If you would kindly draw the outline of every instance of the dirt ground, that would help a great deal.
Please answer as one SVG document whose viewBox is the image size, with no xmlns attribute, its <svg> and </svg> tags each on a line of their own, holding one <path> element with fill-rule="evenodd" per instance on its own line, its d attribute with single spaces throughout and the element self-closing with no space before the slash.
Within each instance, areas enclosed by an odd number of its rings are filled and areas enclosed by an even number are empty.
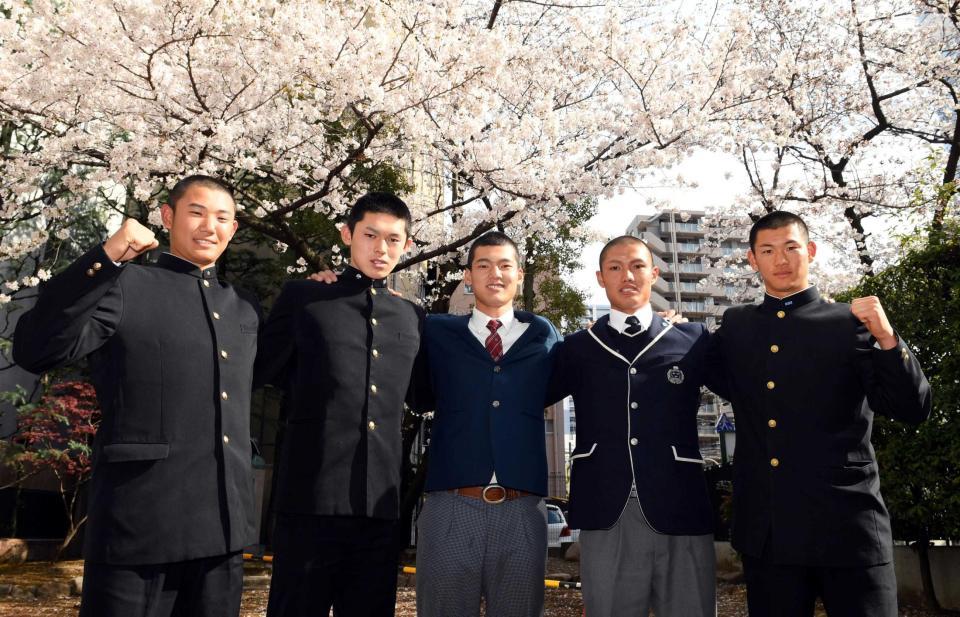
<svg viewBox="0 0 960 617">
<path fill-rule="evenodd" d="M 70 595 L 70 581 L 82 575 L 82 561 L 70 561 L 53 564 L 41 562 L 18 565 L 0 564 L 0 617 L 76 617 L 79 605 L 79 596 Z M 265 613 L 269 583 L 269 565 L 248 562 L 241 617 L 262 617 Z M 580 590 L 546 589 L 545 594 L 545 617 L 581 617 L 583 608 Z M 718 587 L 718 617 L 747 617 L 745 605 L 745 588 L 741 585 L 720 583 Z M 396 611 L 396 617 L 416 617 L 415 591 L 410 584 L 410 577 L 401 576 Z M 548 572 L 576 574 L 577 564 L 553 558 L 548 561 Z M 905 606 L 900 613 L 901 617 L 935 617 L 935 613 Z M 818 610 L 817 617 L 825 617 L 824 613 Z"/>
</svg>

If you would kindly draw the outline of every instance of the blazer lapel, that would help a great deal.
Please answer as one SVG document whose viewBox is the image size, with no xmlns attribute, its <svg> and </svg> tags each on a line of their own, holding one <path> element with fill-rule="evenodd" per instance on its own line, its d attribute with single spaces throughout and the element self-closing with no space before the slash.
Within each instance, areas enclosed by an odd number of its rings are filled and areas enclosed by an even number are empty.
<svg viewBox="0 0 960 617">
<path fill-rule="evenodd" d="M 525 311 L 514 311 L 515 318 L 520 322 L 528 324 L 527 328 L 521 335 L 518 340 L 513 343 L 503 358 L 504 362 L 512 362 L 523 358 L 533 353 L 537 352 L 537 344 L 542 342 L 546 339 L 547 333 L 545 328 L 537 321 L 533 320 L 533 314 Z"/>
<path fill-rule="evenodd" d="M 630 364 L 633 364 L 658 342 L 674 325 L 655 314 L 649 328 L 648 328 L 637 337 L 644 346 L 637 355 L 631 359 Z"/>
<path fill-rule="evenodd" d="M 484 345 L 480 342 L 470 329 L 469 324 L 471 314 L 457 317 L 455 330 L 457 334 L 463 338 L 467 348 L 475 353 L 492 360 Z"/>
<path fill-rule="evenodd" d="M 628 364 L 632 364 L 656 343 L 672 326 L 658 315 L 654 315 L 650 327 L 636 336 L 636 341 L 644 346 L 634 358 L 628 358 L 618 352 L 615 340 L 617 333 L 609 325 L 609 316 L 606 315 L 593 324 L 588 333 L 608 352 L 619 358 Z"/>
</svg>

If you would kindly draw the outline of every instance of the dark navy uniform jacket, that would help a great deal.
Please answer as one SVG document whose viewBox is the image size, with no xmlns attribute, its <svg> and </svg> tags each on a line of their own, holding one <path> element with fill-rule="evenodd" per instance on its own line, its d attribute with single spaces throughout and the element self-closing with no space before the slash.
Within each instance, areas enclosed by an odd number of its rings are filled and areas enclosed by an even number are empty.
<svg viewBox="0 0 960 617">
<path fill-rule="evenodd" d="M 286 428 L 280 453 L 276 508 L 280 513 L 359 516 L 395 520 L 399 514 L 403 406 L 419 346 L 423 311 L 411 302 L 388 293 L 383 280 L 374 281 L 349 266 L 332 285 L 303 279 L 286 283 L 265 324 L 257 366 L 257 384 L 270 383 L 287 390 Z"/>
<path fill-rule="evenodd" d="M 627 504 L 632 483 L 636 483 L 641 510 L 648 524 L 660 533 L 694 535 L 713 533 L 713 519 L 698 442 L 697 415 L 701 387 L 706 382 L 705 363 L 710 335 L 702 323 L 670 324 L 655 314 L 650 327 L 631 341 L 632 354 L 622 354 L 624 336 L 609 327 L 609 316 L 602 317 L 592 327 L 567 336 L 560 347 L 550 393 L 551 401 L 572 394 L 577 416 L 577 443 L 571 459 L 570 525 L 584 529 L 606 529 L 614 525 Z"/>
<path fill-rule="evenodd" d="M 226 554 L 255 542 L 254 505 L 249 434 L 250 396 L 260 314 L 256 300 L 217 280 L 214 267 L 201 271 L 189 262 L 163 253 L 155 266 L 114 265 L 98 245 L 45 285 L 35 306 L 20 318 L 15 332 L 14 359 L 27 370 L 41 372 L 87 356 L 102 412 L 101 424 L 95 440 L 84 553 L 90 562 L 124 565 L 166 563 Z"/>
<path fill-rule="evenodd" d="M 419 394 L 423 410 L 435 409 L 425 490 L 430 491 L 488 485 L 495 470 L 498 484 L 543 496 L 547 491 L 547 472 L 544 432 L 544 407 L 559 335 L 549 320 L 525 311 L 515 311 L 515 318 L 530 325 L 497 363 L 468 328 L 470 316 L 428 315 L 424 331 L 423 364 L 429 370 L 419 374 L 418 391 L 434 394 Z"/>
<path fill-rule="evenodd" d="M 740 551 L 756 557 L 764 556 L 776 563 L 835 567 L 876 565 L 893 559 L 889 516 L 880 494 L 876 458 L 870 441 L 874 412 L 913 424 L 922 421 L 930 412 L 930 388 L 916 359 L 902 340 L 894 350 L 880 350 L 867 330 L 851 313 L 848 303 L 827 303 L 813 287 L 781 300 L 768 295 L 761 304 L 728 308 L 715 339 L 711 362 L 726 380 L 719 393 L 733 403 L 736 421 L 733 544 Z"/>
</svg>

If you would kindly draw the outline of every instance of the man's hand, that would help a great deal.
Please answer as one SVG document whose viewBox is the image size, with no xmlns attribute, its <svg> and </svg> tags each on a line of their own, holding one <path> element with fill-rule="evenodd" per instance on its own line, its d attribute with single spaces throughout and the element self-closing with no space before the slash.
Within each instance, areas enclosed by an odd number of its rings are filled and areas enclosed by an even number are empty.
<svg viewBox="0 0 960 617">
<path fill-rule="evenodd" d="M 309 275 L 308 279 L 316 282 L 329 283 L 333 283 L 337 281 L 337 274 L 331 270 L 323 270 Z"/>
<path fill-rule="evenodd" d="M 669 309 L 657 312 L 657 315 L 667 320 L 670 324 L 681 323 L 687 323 L 689 320 L 678 313 L 673 309 Z"/>
<path fill-rule="evenodd" d="M 897 346 L 898 340 L 878 298 L 874 295 L 855 299 L 851 303 L 851 313 L 866 326 L 870 333 L 877 341 L 882 350 L 892 349 Z"/>
<path fill-rule="evenodd" d="M 126 219 L 118 231 L 109 238 L 104 244 L 104 250 L 109 258 L 115 262 L 122 263 L 133 259 L 147 251 L 157 248 L 159 244 L 153 232 L 134 219 Z"/>
</svg>

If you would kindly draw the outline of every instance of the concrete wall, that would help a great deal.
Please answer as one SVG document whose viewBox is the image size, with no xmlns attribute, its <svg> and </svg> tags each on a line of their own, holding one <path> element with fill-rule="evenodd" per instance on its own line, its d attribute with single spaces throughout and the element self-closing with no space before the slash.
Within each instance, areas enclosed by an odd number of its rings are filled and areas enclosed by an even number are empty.
<svg viewBox="0 0 960 617">
<path fill-rule="evenodd" d="M 960 610 L 960 547 L 933 546 L 928 548 L 934 589 L 941 606 L 946 609 Z M 920 604 L 922 597 L 922 586 L 918 556 L 912 548 L 905 546 L 895 546 L 894 551 L 895 567 L 900 597 L 912 604 Z"/>
<path fill-rule="evenodd" d="M 935 591 L 942 608 L 956 610 L 960 609 L 960 547 L 933 546 L 929 548 L 932 575 Z M 898 592 L 902 602 L 917 606 L 922 604 L 922 586 L 918 559 L 916 553 L 912 548 L 904 546 L 895 546 L 894 551 L 895 568 L 898 586 Z M 739 558 L 728 542 L 715 542 L 717 557 L 717 566 L 718 576 L 726 578 L 742 569 L 742 565 Z"/>
</svg>

